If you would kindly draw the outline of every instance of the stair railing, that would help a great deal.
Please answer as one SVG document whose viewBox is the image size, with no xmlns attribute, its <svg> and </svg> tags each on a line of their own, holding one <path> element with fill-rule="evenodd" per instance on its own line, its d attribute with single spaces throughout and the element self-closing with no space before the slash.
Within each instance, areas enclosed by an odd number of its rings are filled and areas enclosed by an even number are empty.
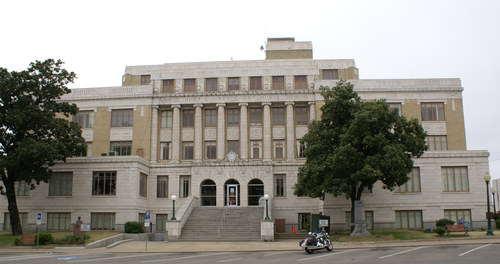
<svg viewBox="0 0 500 264">
<path fill-rule="evenodd" d="M 225 206 L 223 212 L 222 216 L 221 217 L 217 231 L 218 231 L 218 237 L 221 238 L 222 236 L 222 231 L 224 223 L 226 220 L 227 206 Z"/>
</svg>

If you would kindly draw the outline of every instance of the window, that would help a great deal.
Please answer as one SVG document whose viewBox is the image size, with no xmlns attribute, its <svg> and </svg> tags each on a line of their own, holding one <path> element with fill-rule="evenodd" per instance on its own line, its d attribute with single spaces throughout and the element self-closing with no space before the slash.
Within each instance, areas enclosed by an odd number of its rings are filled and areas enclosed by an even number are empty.
<svg viewBox="0 0 500 264">
<path fill-rule="evenodd" d="M 27 225 L 28 213 L 24 212 L 19 212 L 19 216 L 21 225 L 21 228 L 23 229 L 28 226 Z M 10 219 L 10 215 L 7 211 L 4 215 L 4 224 L 3 229 L 4 231 L 9 230 L 11 230 Z"/>
<path fill-rule="evenodd" d="M 305 158 L 304 149 L 305 151 L 305 143 L 301 143 L 299 138 L 297 141 L 296 139 L 296 146 L 297 150 L 296 154 L 297 158 Z"/>
<path fill-rule="evenodd" d="M 47 230 L 54 231 L 70 231 L 71 229 L 71 223 L 70 225 L 71 219 L 71 213 L 47 213 Z"/>
<path fill-rule="evenodd" d="M 184 79 L 184 92 L 187 93 L 194 93 L 195 91 L 196 80 L 194 79 Z"/>
<path fill-rule="evenodd" d="M 162 142 L 160 143 L 161 153 L 161 160 L 170 160 L 171 158 L 171 142 Z"/>
<path fill-rule="evenodd" d="M 161 111 L 161 128 L 171 128 L 172 126 L 173 118 L 173 114 L 171 110 L 167 110 L 169 111 Z"/>
<path fill-rule="evenodd" d="M 282 107 L 276 107 L 272 108 L 273 121 L 273 125 L 284 125 L 284 119 L 285 117 L 284 112 L 284 108 Z"/>
<path fill-rule="evenodd" d="M 422 121 L 443 121 L 445 120 L 444 109 L 444 104 L 442 103 L 421 103 L 421 109 Z"/>
<path fill-rule="evenodd" d="M 366 228 L 369 230 L 373 230 L 374 228 L 374 222 L 373 211 L 365 211 L 365 216 Z M 345 220 L 346 218 L 345 226 L 346 230 L 351 230 L 351 211 L 346 211 L 345 214 Z"/>
<path fill-rule="evenodd" d="M 92 156 L 92 142 L 85 142 L 84 148 L 85 149 L 81 151 L 78 156 L 83 157 Z"/>
<path fill-rule="evenodd" d="M 284 76 L 273 76 L 272 79 L 272 89 L 275 90 L 284 90 Z"/>
<path fill-rule="evenodd" d="M 114 109 L 116 110 L 112 110 L 111 125 L 113 127 L 132 127 L 133 125 L 133 109 Z"/>
<path fill-rule="evenodd" d="M 166 223 L 168 220 L 168 214 L 156 214 L 156 231 L 166 231 Z"/>
<path fill-rule="evenodd" d="M 423 225 L 422 216 L 422 211 L 420 210 L 417 210 L 413 211 L 397 211 L 395 212 L 396 220 L 396 226 L 394 226 L 398 229 L 422 229 Z"/>
<path fill-rule="evenodd" d="M 273 152 L 274 158 L 284 158 L 284 140 L 274 140 L 273 143 Z"/>
<path fill-rule="evenodd" d="M 308 124 L 307 113 L 307 107 L 295 107 L 295 117 L 296 125 L 306 125 Z"/>
<path fill-rule="evenodd" d="M 143 173 L 140 173 L 140 177 L 139 192 L 139 196 L 143 197 L 147 197 L 147 175 Z"/>
<path fill-rule="evenodd" d="M 232 77 L 228 78 L 228 91 L 240 90 L 239 89 L 239 77 Z"/>
<path fill-rule="evenodd" d="M 302 76 L 295 76 L 295 80 L 294 85 L 295 83 L 295 89 L 300 90 L 307 89 L 307 79 L 305 75 L 300 75 Z"/>
<path fill-rule="evenodd" d="M 256 141 L 250 141 L 251 151 L 250 155 L 251 159 L 260 159 L 262 156 L 262 141 L 258 140 L 254 140 Z"/>
<path fill-rule="evenodd" d="M 401 116 L 401 103 L 388 103 L 389 109 L 391 111 L 396 110 L 399 116 Z"/>
<path fill-rule="evenodd" d="M 261 125 L 262 123 L 262 108 L 250 108 L 250 124 L 253 125 Z"/>
<path fill-rule="evenodd" d="M 201 182 L 200 187 L 200 198 L 201 206 L 216 206 L 217 202 L 217 187 L 214 181 L 210 180 L 211 179 L 206 179 Z"/>
<path fill-rule="evenodd" d="M 205 126 L 208 127 L 216 127 L 217 121 L 217 110 L 215 109 L 206 109 L 205 112 Z"/>
<path fill-rule="evenodd" d="M 73 121 L 74 122 L 76 122 L 79 126 L 81 128 L 93 128 L 94 122 L 94 111 L 80 111 L 74 116 Z"/>
<path fill-rule="evenodd" d="M 173 79 L 164 79 L 166 80 L 162 80 L 162 93 L 165 93 L 170 94 L 175 93 L 175 80 Z"/>
<path fill-rule="evenodd" d="M 230 108 L 228 109 L 227 110 L 227 126 L 238 126 L 239 124 L 239 109 L 235 108 Z"/>
<path fill-rule="evenodd" d="M 24 181 L 15 181 L 14 184 L 15 190 L 15 194 L 18 196 L 28 196 L 29 194 L 30 185 Z"/>
<path fill-rule="evenodd" d="M 112 141 L 114 142 L 110 142 L 110 152 L 114 153 L 109 155 L 126 156 L 127 156 L 131 155 L 131 150 L 132 142 L 130 141 Z"/>
<path fill-rule="evenodd" d="M 180 176 L 180 189 L 179 187 L 180 192 L 180 196 L 181 198 L 185 198 L 189 196 L 190 195 L 191 177 L 192 176 Z"/>
<path fill-rule="evenodd" d="M 212 141 L 206 141 L 205 144 L 205 159 L 216 159 L 216 142 Z"/>
<path fill-rule="evenodd" d="M 206 92 L 216 92 L 217 90 L 217 78 L 208 78 L 206 79 L 205 80 L 205 86 Z"/>
<path fill-rule="evenodd" d="M 182 121 L 183 127 L 194 127 L 194 110 L 192 109 L 184 109 L 182 112 Z"/>
<path fill-rule="evenodd" d="M 260 77 L 250 77 L 250 90 L 262 90 L 262 78 Z"/>
<path fill-rule="evenodd" d="M 322 79 L 325 80 L 338 80 L 338 69 L 323 69 L 322 72 Z"/>
<path fill-rule="evenodd" d="M 116 172 L 93 172 L 92 194 L 93 195 L 116 195 Z"/>
<path fill-rule="evenodd" d="M 193 142 L 183 142 L 182 145 L 182 159 L 185 160 L 192 160 L 194 157 L 194 147 Z"/>
<path fill-rule="evenodd" d="M 138 216 L 138 222 L 141 223 L 141 226 L 144 226 L 145 222 L 145 213 L 139 213 Z"/>
<path fill-rule="evenodd" d="M 72 180 L 73 176 L 71 172 L 53 172 L 49 181 L 49 196 L 71 196 L 72 194 Z"/>
<path fill-rule="evenodd" d="M 286 180 L 286 175 L 284 174 L 275 174 L 274 177 L 274 196 L 277 197 L 285 197 L 286 195 L 286 191 L 285 193 L 286 187 L 286 183 L 285 178 Z"/>
<path fill-rule="evenodd" d="M 311 220 L 310 213 L 300 213 L 298 214 L 299 220 L 299 224 L 298 229 L 301 231 L 309 231 L 310 229 L 310 224 Z"/>
<path fill-rule="evenodd" d="M 228 140 L 227 143 L 227 153 L 231 152 L 231 151 L 237 154 L 239 154 L 239 141 L 235 140 Z"/>
<path fill-rule="evenodd" d="M 430 135 L 426 137 L 426 143 L 429 147 L 429 151 L 446 151 L 447 149 L 447 136 L 438 136 Z"/>
<path fill-rule="evenodd" d="M 115 230 L 115 213 L 91 213 L 91 229 L 94 230 Z"/>
<path fill-rule="evenodd" d="M 444 218 L 454 221 L 455 221 L 456 225 L 460 219 L 462 219 L 469 223 L 472 223 L 471 218 L 471 210 L 469 209 L 459 209 L 457 210 L 444 210 Z"/>
<path fill-rule="evenodd" d="M 420 175 L 420 168 L 416 167 L 412 169 L 412 171 L 409 176 L 410 178 L 406 183 L 400 186 L 397 186 L 395 189 L 396 192 L 405 192 L 403 193 L 410 192 L 421 192 Z"/>
<path fill-rule="evenodd" d="M 168 198 L 168 176 L 157 176 L 157 198 Z"/>
<path fill-rule="evenodd" d="M 443 185 L 443 191 L 448 192 L 464 192 L 469 191 L 467 167 L 442 167 L 441 170 Z"/>
<path fill-rule="evenodd" d="M 151 79 L 151 75 L 141 75 L 141 85 L 146 85 L 150 84 Z"/>
</svg>

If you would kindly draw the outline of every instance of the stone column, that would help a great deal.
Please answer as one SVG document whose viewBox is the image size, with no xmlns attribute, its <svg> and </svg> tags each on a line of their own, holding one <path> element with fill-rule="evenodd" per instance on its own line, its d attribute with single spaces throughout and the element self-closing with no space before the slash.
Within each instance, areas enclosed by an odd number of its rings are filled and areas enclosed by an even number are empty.
<svg viewBox="0 0 500 264">
<path fill-rule="evenodd" d="M 294 102 L 287 102 L 285 103 L 286 107 L 286 146 L 287 160 L 291 160 L 295 159 L 295 151 L 294 153 L 295 147 L 295 141 L 296 141 L 295 137 L 294 114 L 294 107 L 293 109 Z"/>
<path fill-rule="evenodd" d="M 349 235 L 354 236 L 367 236 L 372 235 L 367 231 L 366 226 L 365 217 L 364 202 L 365 201 L 360 200 L 356 200 L 354 204 L 355 208 L 354 209 L 355 220 L 354 222 L 355 226 L 353 232 Z"/>
<path fill-rule="evenodd" d="M 180 110 L 181 106 L 177 104 L 178 105 L 172 105 L 173 110 L 173 114 L 172 135 L 172 161 L 177 162 L 179 162 L 180 158 Z"/>
<path fill-rule="evenodd" d="M 309 122 L 311 122 L 316 119 L 315 103 L 316 102 L 312 101 L 308 103 L 309 105 L 309 114 L 310 112 Z"/>
<path fill-rule="evenodd" d="M 159 121 L 158 117 L 159 107 L 157 106 L 152 106 L 152 111 L 153 109 L 152 116 L 152 127 L 151 132 L 152 130 L 151 141 L 151 154 L 150 158 L 151 162 L 155 162 L 157 161 L 158 141 L 158 126 L 159 128 L 158 121 Z"/>
<path fill-rule="evenodd" d="M 217 159 L 222 160 L 220 159 L 224 159 L 225 149 L 225 104 L 217 104 L 218 111 L 217 120 Z"/>
<path fill-rule="evenodd" d="M 263 118 L 263 144 L 264 156 L 263 154 L 264 161 L 271 161 L 272 157 L 272 138 L 271 123 L 270 102 L 262 103 L 263 107 L 264 105 Z"/>
<path fill-rule="evenodd" d="M 195 109 L 194 128 L 194 161 L 197 162 L 201 162 L 202 158 L 203 149 L 202 138 L 202 126 L 203 128 L 202 119 L 202 104 L 194 104 Z"/>
<path fill-rule="evenodd" d="M 240 159 L 244 160 L 248 159 L 248 128 L 247 113 L 248 103 L 241 103 L 239 104 L 240 108 L 240 129 L 239 133 L 240 137 Z"/>
</svg>

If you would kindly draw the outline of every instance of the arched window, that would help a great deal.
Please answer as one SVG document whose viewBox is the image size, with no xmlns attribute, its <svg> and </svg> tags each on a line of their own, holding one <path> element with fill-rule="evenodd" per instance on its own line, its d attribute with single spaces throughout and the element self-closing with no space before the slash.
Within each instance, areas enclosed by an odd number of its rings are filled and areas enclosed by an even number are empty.
<svg viewBox="0 0 500 264">
<path fill-rule="evenodd" d="M 248 205 L 251 206 L 258 206 L 259 204 L 259 200 L 264 194 L 264 185 L 262 181 L 258 179 L 252 179 L 248 184 Z"/>
<path fill-rule="evenodd" d="M 216 206 L 216 185 L 214 181 L 209 179 L 207 179 L 202 182 L 200 186 L 201 202 L 201 206 Z"/>
</svg>

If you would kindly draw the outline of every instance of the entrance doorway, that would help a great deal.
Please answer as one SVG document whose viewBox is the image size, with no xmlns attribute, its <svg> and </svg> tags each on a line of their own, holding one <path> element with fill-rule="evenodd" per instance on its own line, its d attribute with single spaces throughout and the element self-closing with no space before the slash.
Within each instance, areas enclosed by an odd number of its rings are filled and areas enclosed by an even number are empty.
<svg viewBox="0 0 500 264">
<path fill-rule="evenodd" d="M 225 200 L 224 205 L 227 206 L 239 206 L 240 204 L 240 194 L 239 196 L 240 186 L 237 180 L 232 179 L 227 181 L 224 185 L 225 187 Z"/>
</svg>

